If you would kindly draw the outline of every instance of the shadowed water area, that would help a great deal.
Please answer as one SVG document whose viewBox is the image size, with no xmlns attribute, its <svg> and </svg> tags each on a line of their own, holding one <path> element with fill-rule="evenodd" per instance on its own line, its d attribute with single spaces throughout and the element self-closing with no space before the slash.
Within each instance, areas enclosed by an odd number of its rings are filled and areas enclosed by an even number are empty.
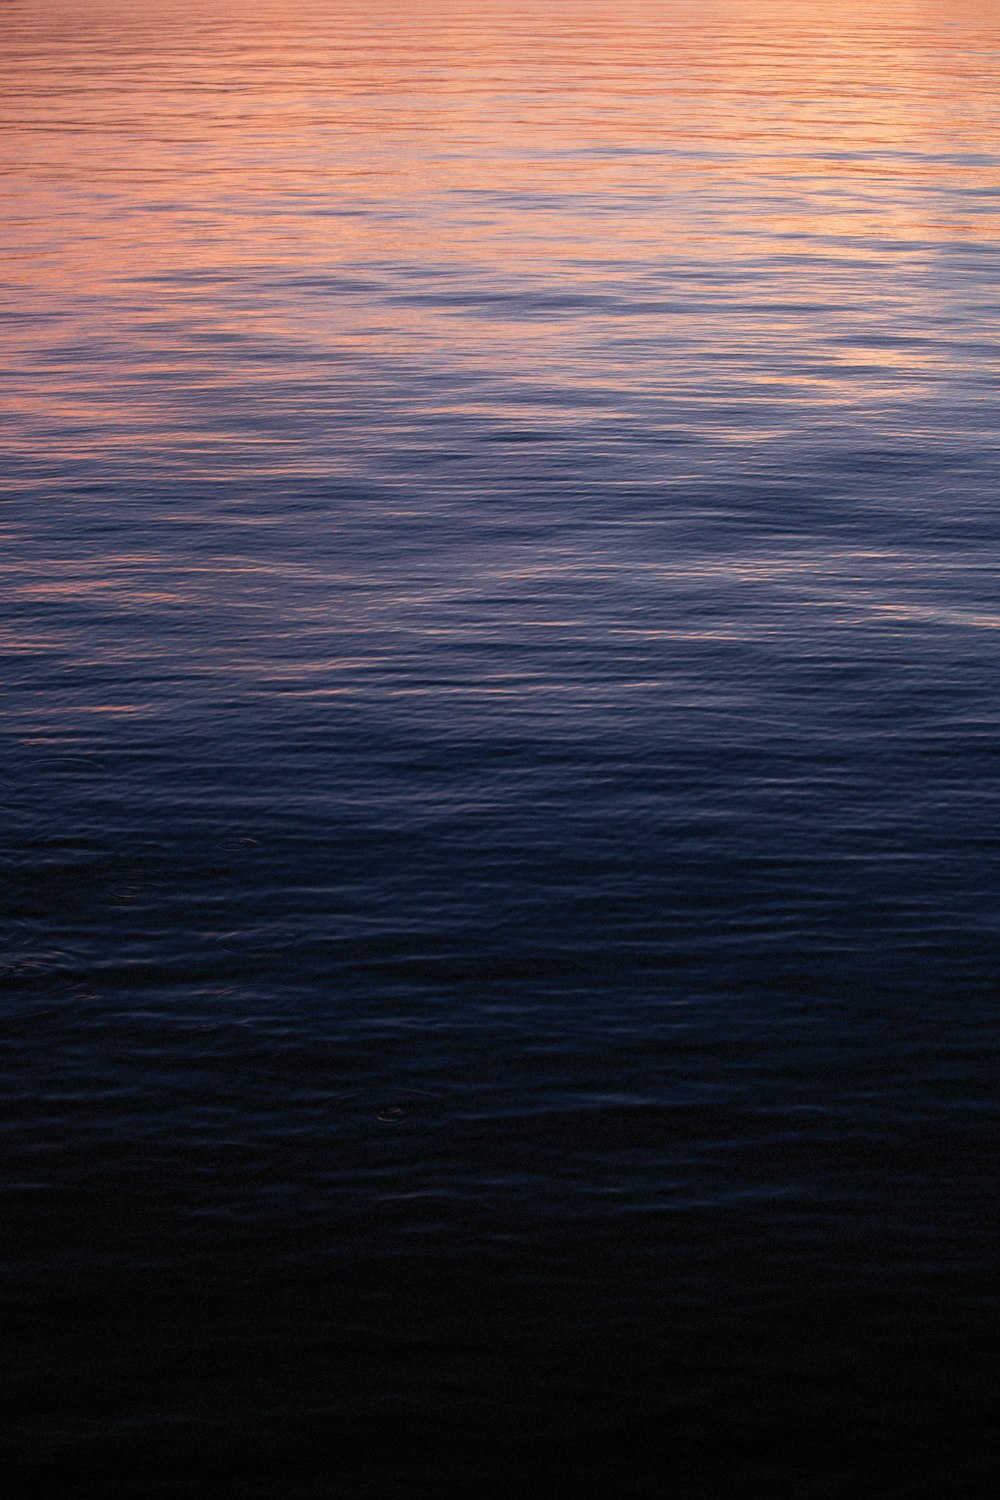
<svg viewBox="0 0 1000 1500">
<path fill-rule="evenodd" d="M 5 1474 L 56 1496 L 92 1480 L 108 1498 L 195 1495 L 300 1500 L 709 1500 L 982 1500 L 996 1493 L 998 908 L 1000 13 L 994 3 L 608 0 L 146 4 L 20 0 L 0 6 L 2 477 L 0 556 L 2 952 Z"/>
</svg>

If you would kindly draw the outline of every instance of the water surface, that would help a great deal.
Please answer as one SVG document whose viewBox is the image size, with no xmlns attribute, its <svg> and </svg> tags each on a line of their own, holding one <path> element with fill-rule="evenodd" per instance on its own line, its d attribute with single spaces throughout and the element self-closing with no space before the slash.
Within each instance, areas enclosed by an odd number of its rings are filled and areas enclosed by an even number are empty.
<svg viewBox="0 0 1000 1500">
<path fill-rule="evenodd" d="M 108 1495 L 556 1497 L 986 1497 L 999 1479 L 988 1370 L 996 1355 L 998 732 L 999 17 L 994 4 L 500 0 L 492 6 L 322 0 L 159 6 L 27 0 L 0 9 L 0 124 L 4 137 L 2 620 L 5 1119 L 7 1468 L 58 1489 L 92 1477 Z"/>
</svg>

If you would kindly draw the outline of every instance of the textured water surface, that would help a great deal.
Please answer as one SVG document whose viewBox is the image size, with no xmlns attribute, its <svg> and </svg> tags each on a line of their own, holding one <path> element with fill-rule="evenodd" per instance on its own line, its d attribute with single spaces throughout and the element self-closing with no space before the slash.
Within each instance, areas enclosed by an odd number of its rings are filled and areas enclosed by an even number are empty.
<svg viewBox="0 0 1000 1500">
<path fill-rule="evenodd" d="M 0 8 L 0 126 L 4 139 L 0 561 L 3 1062 L 7 1469 L 57 1493 L 90 1475 L 108 1496 L 500 1497 L 984 1497 L 999 1481 L 990 1375 L 997 1351 L 998 588 L 999 16 L 995 4 L 499 0 L 492 6 L 323 0 L 160 6 L 27 0 Z"/>
</svg>

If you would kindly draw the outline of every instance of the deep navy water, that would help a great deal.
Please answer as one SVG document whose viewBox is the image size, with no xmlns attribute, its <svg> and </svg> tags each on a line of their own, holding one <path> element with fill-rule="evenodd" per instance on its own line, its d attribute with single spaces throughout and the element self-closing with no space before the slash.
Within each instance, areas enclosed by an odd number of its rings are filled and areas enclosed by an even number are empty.
<svg viewBox="0 0 1000 1500">
<path fill-rule="evenodd" d="M 1000 1482 L 996 1425 L 1000 654 L 997 368 L 1000 18 L 993 4 L 590 4 L 502 0 L 495 8 L 310 2 L 171 8 L 27 0 L 1 8 L 3 496 L 0 502 L 4 1335 L 6 1493 L 440 1500 L 706 1500 L 981 1500 Z"/>
</svg>

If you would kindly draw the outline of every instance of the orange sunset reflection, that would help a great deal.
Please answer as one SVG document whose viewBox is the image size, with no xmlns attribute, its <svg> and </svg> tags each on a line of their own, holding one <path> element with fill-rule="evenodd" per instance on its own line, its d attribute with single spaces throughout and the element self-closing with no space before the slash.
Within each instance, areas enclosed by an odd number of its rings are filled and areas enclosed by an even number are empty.
<svg viewBox="0 0 1000 1500">
<path fill-rule="evenodd" d="M 45 32 L 13 30 L 3 113 L 14 148 L 6 178 L 8 275 L 24 306 L 72 305 L 89 336 L 152 343 L 185 380 L 227 378 L 203 359 L 206 344 L 274 347 L 357 356 L 548 367 L 555 382 L 572 370 L 575 387 L 625 379 L 636 348 L 660 344 L 670 384 L 669 349 L 681 338 L 691 357 L 725 345 L 776 384 L 791 381 L 823 401 L 851 400 L 860 367 L 854 338 L 907 311 L 922 327 L 909 359 L 916 378 L 946 374 L 950 352 L 933 332 L 951 293 L 933 271 L 944 246 L 967 251 L 993 242 L 999 225 L 982 92 L 963 85 L 995 33 L 992 7 L 967 3 L 958 29 L 953 6 L 914 0 L 820 6 L 782 0 L 652 4 L 503 3 L 481 16 L 460 5 L 378 3 L 378 50 L 369 45 L 371 7 L 306 2 L 250 6 L 234 46 L 223 0 L 178 8 L 165 30 L 138 11 L 44 3 Z M 63 420 L 88 424 L 87 406 L 57 365 L 67 330 L 59 323 L 50 370 L 35 366 Z M 128 403 L 162 437 L 170 395 L 161 382 L 147 399 L 130 363 Z M 895 350 L 867 339 L 861 361 L 867 391 L 897 380 Z M 457 274 L 491 293 L 451 304 L 435 292 Z M 610 303 L 622 279 L 646 289 L 624 321 Z M 82 27 L 108 73 L 76 63 Z M 504 288 L 538 298 L 528 317 L 504 300 Z M 30 379 L 13 390 L 20 411 L 40 398 Z M 604 350 L 599 370 L 581 356 L 598 343 Z M 752 304 L 741 289 L 749 266 L 756 272 Z M 692 272 L 702 278 L 702 296 L 687 295 Z M 19 348 L 16 327 L 7 341 L 16 368 Z M 829 338 L 816 358 L 816 330 Z M 770 361 L 773 349 L 801 357 Z"/>
</svg>

